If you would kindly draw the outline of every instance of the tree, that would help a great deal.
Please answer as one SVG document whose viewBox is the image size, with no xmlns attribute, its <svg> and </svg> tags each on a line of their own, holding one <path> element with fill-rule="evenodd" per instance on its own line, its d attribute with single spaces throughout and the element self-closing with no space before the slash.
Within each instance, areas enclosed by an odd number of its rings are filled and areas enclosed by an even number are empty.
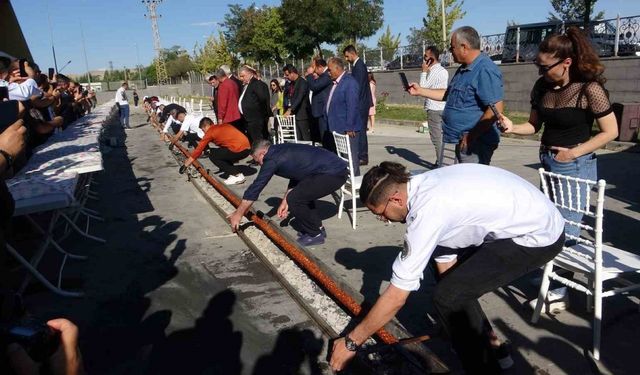
<svg viewBox="0 0 640 375">
<path fill-rule="evenodd" d="M 590 20 L 600 20 L 604 18 L 604 12 L 602 11 L 593 16 L 594 7 L 597 0 L 550 0 L 551 5 L 555 13 L 549 12 L 548 21 L 558 21 L 556 20 L 568 21 L 583 20 L 583 24 L 588 27 Z"/>
<path fill-rule="evenodd" d="M 377 47 L 381 48 L 382 52 L 383 60 L 387 61 L 391 61 L 396 51 L 400 44 L 401 33 L 399 33 L 394 37 L 390 30 L 390 26 L 388 25 L 385 32 L 380 37 L 377 43 Z"/>
<path fill-rule="evenodd" d="M 437 2 L 436 0 L 427 0 L 427 13 L 426 17 L 422 19 L 424 25 L 420 28 L 411 28 L 408 38 L 408 43 L 414 47 L 421 46 L 423 40 L 430 44 L 436 44 L 442 49 L 446 48 L 446 38 L 451 32 L 452 25 L 458 20 L 463 18 L 467 13 L 461 9 L 465 2 L 462 0 L 442 0 Z M 447 35 L 443 38 L 442 31 L 442 5 L 441 1 L 445 1 L 445 30 Z"/>
<path fill-rule="evenodd" d="M 338 0 L 327 0 L 323 2 L 318 2 L 315 0 L 283 0 L 279 9 L 280 16 L 283 22 L 286 38 L 286 47 L 291 57 L 299 57 L 310 56 L 314 54 L 314 50 L 322 52 L 321 47 L 322 43 L 335 44 L 340 41 L 340 36 L 336 31 L 339 27 L 339 20 L 334 16 L 338 11 Z"/>
<path fill-rule="evenodd" d="M 223 32 L 231 52 L 243 56 L 249 56 L 251 53 L 250 44 L 254 34 L 255 23 L 258 13 L 258 9 L 253 2 L 250 6 L 244 8 L 239 4 L 233 4 L 229 5 L 229 12 L 224 17 L 223 25 L 225 29 Z"/>
<path fill-rule="evenodd" d="M 234 59 L 229 50 L 226 39 L 223 33 L 219 32 L 218 37 L 212 34 L 207 40 L 202 48 L 194 52 L 194 65 L 198 71 L 204 74 L 213 73 L 222 65 L 236 66 Z"/>
<path fill-rule="evenodd" d="M 280 62 L 288 54 L 285 45 L 285 32 L 283 22 L 277 8 L 271 7 L 263 7 L 257 14 L 255 19 L 253 33 L 248 48 L 250 52 L 249 56 L 260 62 L 263 61 L 274 60 Z"/>
<path fill-rule="evenodd" d="M 343 41 L 348 39 L 355 40 L 366 38 L 375 34 L 383 25 L 383 0 L 333 0 L 337 2 L 337 12 L 333 14 L 339 23 L 339 28 L 335 30 L 339 36 L 339 40 Z"/>
<path fill-rule="evenodd" d="M 189 71 L 193 71 L 195 68 L 190 56 L 186 53 L 181 54 L 170 60 L 165 58 L 166 67 L 168 76 L 174 78 L 182 78 L 186 77 Z"/>
</svg>

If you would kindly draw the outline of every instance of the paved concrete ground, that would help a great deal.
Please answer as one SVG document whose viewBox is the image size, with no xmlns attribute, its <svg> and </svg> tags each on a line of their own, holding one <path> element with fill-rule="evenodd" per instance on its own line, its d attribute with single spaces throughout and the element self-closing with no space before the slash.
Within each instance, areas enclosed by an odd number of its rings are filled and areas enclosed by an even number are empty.
<svg viewBox="0 0 640 375">
<path fill-rule="evenodd" d="M 127 132 L 126 147 L 115 148 L 105 154 L 105 172 L 98 176 L 100 201 L 90 206 L 103 214 L 106 222 L 95 227 L 95 232 L 108 240 L 105 246 L 77 238 L 67 240 L 64 244 L 77 252 L 91 256 L 87 262 L 70 261 L 65 276 L 82 280 L 86 298 L 65 300 L 45 291 L 28 294 L 26 301 L 29 311 L 44 319 L 61 316 L 68 317 L 79 325 L 81 332 L 81 348 L 90 374 L 271 374 L 290 373 L 317 374 L 329 373 L 322 353 L 327 341 L 308 317 L 240 239 L 177 170 L 176 163 L 139 112 L 132 116 L 133 130 Z M 124 141 L 124 131 L 112 127 L 112 134 Z M 43 263 L 57 261 L 53 249 Z"/>
<path fill-rule="evenodd" d="M 572 296 L 573 305 L 570 310 L 553 316 L 546 316 L 535 327 L 529 323 L 531 311 L 525 302 L 536 297 L 538 285 L 531 274 L 481 299 L 484 309 L 501 335 L 511 341 L 515 349 L 516 373 L 583 374 L 591 371 L 583 355 L 583 349 L 591 343 L 590 316 L 584 309 L 585 303 L 580 295 Z M 334 199 L 327 197 L 317 205 L 328 233 L 328 240 L 324 245 L 311 248 L 312 252 L 356 290 L 360 291 L 368 302 L 374 302 L 388 283 L 391 272 L 391 265 L 403 242 L 404 225 L 400 224 L 383 224 L 364 208 L 359 208 L 357 214 L 358 230 L 352 231 L 349 216 L 344 215 L 340 221 L 336 216 L 337 208 Z M 637 231 L 640 218 L 640 153 L 602 151 L 598 154 L 600 177 L 608 181 L 605 217 L 605 241 L 628 251 L 639 252 Z M 605 302 L 603 333 L 603 364 L 605 369 L 616 374 L 636 374 L 638 370 L 634 356 L 640 343 L 640 316 L 635 303 L 626 296 L 612 297 Z M 385 160 L 392 160 L 406 164 L 409 169 L 427 168 L 435 159 L 435 153 L 429 143 L 428 136 L 406 127 L 378 126 L 370 138 L 370 166 Z M 511 171 L 538 185 L 537 142 L 505 138 L 494 157 L 493 164 Z M 408 303 L 397 317 L 413 334 L 440 334 L 427 315 L 431 310 L 430 291 L 433 284 L 428 274 L 420 291 L 413 293 Z M 270 215 L 274 215 L 286 186 L 286 180 L 276 177 L 271 181 L 256 204 L 256 208 Z M 429 346 L 454 369 L 458 368 L 455 358 L 441 339 L 436 338 Z M 244 171 L 248 178 L 247 184 L 231 187 L 240 196 L 256 175 L 256 169 L 245 166 Z M 285 231 L 294 235 L 294 231 L 286 220 L 280 224 Z M 203 160 L 213 173 L 217 169 L 207 160 Z"/>
</svg>

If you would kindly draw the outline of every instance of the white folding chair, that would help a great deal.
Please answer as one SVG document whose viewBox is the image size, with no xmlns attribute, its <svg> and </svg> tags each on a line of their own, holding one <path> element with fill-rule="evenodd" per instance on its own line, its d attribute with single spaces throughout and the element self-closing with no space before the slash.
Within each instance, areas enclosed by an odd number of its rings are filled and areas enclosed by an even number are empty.
<svg viewBox="0 0 640 375">
<path fill-rule="evenodd" d="M 204 116 L 203 106 L 203 102 L 202 98 L 199 102 L 199 108 L 197 114 L 201 116 Z"/>
<path fill-rule="evenodd" d="M 581 236 L 567 235 L 567 239 L 574 241 L 578 244 L 564 248 L 554 259 L 546 264 L 536 305 L 532 319 L 533 324 L 537 322 L 546 299 L 551 279 L 555 280 L 566 286 L 586 294 L 590 311 L 593 302 L 593 348 L 592 355 L 594 359 L 600 360 L 602 313 L 602 299 L 608 297 L 624 293 L 640 288 L 640 284 L 635 284 L 622 278 L 625 274 L 640 273 L 640 256 L 602 243 L 603 233 L 603 218 L 604 196 L 606 183 L 603 179 L 597 182 L 548 172 L 540 167 L 539 172 L 544 193 L 552 200 L 557 207 L 573 212 L 581 213 L 596 220 L 594 226 L 567 220 L 568 224 L 593 233 L 594 240 Z M 583 283 L 563 277 L 554 271 L 554 267 L 585 275 L 588 282 Z M 597 198 L 594 212 L 591 206 L 591 190 L 597 184 Z M 608 288 L 602 288 L 605 281 L 615 281 L 624 286 L 612 285 Z M 576 207 L 573 197 L 579 202 Z"/>
<path fill-rule="evenodd" d="M 438 167 L 443 167 L 451 165 L 457 164 L 458 162 L 455 151 L 456 144 L 446 143 L 445 144 L 443 140 L 440 154 L 437 158 L 438 162 Z"/>
<path fill-rule="evenodd" d="M 355 176 L 352 168 L 353 158 L 350 147 L 349 139 L 347 135 L 339 134 L 334 131 L 333 134 L 336 146 L 336 152 L 339 157 L 348 163 L 349 176 L 345 184 L 340 188 L 340 201 L 338 211 L 338 218 L 341 218 L 344 206 L 345 194 L 350 195 L 352 200 L 352 228 L 356 229 L 357 220 L 356 211 L 357 202 L 356 201 L 359 197 L 359 190 L 362 183 L 362 176 Z"/>
<path fill-rule="evenodd" d="M 295 115 L 289 116 L 285 116 L 277 115 L 276 119 L 278 122 L 278 133 L 277 142 L 278 144 L 287 143 L 298 143 L 296 127 Z"/>
</svg>

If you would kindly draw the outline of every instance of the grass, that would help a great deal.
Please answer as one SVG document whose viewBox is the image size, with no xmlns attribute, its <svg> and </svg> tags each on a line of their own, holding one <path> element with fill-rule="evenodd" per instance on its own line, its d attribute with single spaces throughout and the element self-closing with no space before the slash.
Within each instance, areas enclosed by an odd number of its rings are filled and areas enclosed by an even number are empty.
<svg viewBox="0 0 640 375">
<path fill-rule="evenodd" d="M 389 104 L 384 106 L 378 106 L 376 116 L 379 119 L 403 120 L 414 121 L 418 121 L 422 122 L 426 120 L 425 112 L 422 106 L 396 105 Z M 528 113 L 516 112 L 511 113 L 507 111 L 504 114 L 516 124 L 523 123 L 528 120 Z"/>
</svg>

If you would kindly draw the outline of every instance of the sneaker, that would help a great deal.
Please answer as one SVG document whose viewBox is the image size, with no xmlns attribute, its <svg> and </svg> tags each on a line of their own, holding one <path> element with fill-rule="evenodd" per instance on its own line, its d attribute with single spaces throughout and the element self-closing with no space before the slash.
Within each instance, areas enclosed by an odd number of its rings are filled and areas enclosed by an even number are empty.
<svg viewBox="0 0 640 375">
<path fill-rule="evenodd" d="M 324 237 L 325 237 L 326 239 L 327 235 L 325 227 L 321 227 L 320 230 Z M 297 232 L 297 237 L 300 238 L 306 235 L 306 233 L 302 232 Z"/>
<path fill-rule="evenodd" d="M 494 355 L 500 367 L 503 371 L 511 368 L 515 364 L 510 354 L 511 351 L 509 342 L 504 342 L 498 347 L 493 349 L 494 351 Z"/>
<path fill-rule="evenodd" d="M 245 182 L 245 177 L 241 172 L 240 174 L 233 176 L 235 175 L 231 175 L 223 182 L 227 185 L 232 185 L 241 184 Z"/>
<path fill-rule="evenodd" d="M 315 236 L 311 236 L 307 234 L 304 235 L 298 239 L 299 244 L 303 245 L 304 246 L 312 246 L 324 244 L 325 240 L 325 236 L 321 232 Z"/>
</svg>

